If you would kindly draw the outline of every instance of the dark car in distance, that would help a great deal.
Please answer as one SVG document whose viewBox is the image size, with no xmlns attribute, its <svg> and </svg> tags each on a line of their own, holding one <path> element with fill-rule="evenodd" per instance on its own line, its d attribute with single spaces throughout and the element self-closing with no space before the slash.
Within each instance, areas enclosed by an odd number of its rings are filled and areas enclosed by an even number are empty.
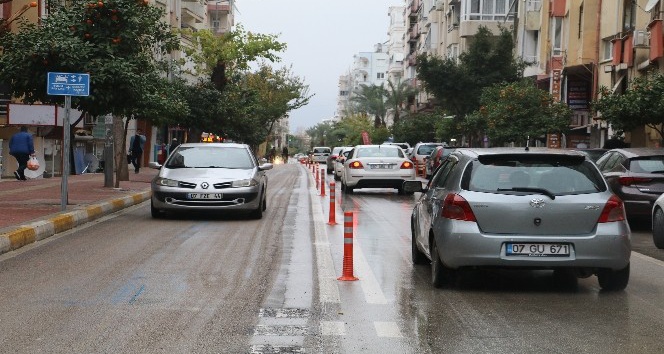
<svg viewBox="0 0 664 354">
<path fill-rule="evenodd" d="M 655 200 L 664 192 L 664 149 L 658 148 L 622 148 L 608 150 L 596 163 L 606 180 L 610 188 L 624 203 L 628 218 L 639 218 L 650 219 Z"/>
</svg>

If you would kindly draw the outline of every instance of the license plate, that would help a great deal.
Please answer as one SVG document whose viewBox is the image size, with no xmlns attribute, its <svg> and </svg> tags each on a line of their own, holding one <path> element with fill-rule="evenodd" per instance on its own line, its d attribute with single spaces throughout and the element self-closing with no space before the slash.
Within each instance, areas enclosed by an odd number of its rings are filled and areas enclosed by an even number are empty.
<svg viewBox="0 0 664 354">
<path fill-rule="evenodd" d="M 570 255 L 570 244 L 530 243 L 506 243 L 506 254 L 509 256 L 520 255 L 518 256 L 541 257 L 566 257 Z"/>
<path fill-rule="evenodd" d="M 392 165 L 388 164 L 370 164 L 370 168 L 373 169 L 391 169 L 392 167 Z"/>
<path fill-rule="evenodd" d="M 188 199 L 222 199 L 222 194 L 220 193 L 188 193 Z"/>
</svg>

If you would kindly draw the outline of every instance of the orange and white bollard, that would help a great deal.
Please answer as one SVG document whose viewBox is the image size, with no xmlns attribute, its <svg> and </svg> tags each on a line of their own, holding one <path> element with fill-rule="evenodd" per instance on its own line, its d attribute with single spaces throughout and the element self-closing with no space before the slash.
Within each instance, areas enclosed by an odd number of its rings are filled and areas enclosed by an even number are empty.
<svg viewBox="0 0 664 354">
<path fill-rule="evenodd" d="M 321 172 L 320 170 L 320 184 L 321 188 L 320 191 L 320 195 L 321 197 L 325 197 L 326 195 L 326 188 L 325 179 L 326 171 L 322 170 Z"/>
<path fill-rule="evenodd" d="M 336 205 L 336 201 L 335 182 L 331 181 L 329 186 L 330 190 L 329 214 L 329 218 L 328 225 L 336 225 L 336 209 L 335 211 Z"/>
<path fill-rule="evenodd" d="M 315 164 L 315 175 L 316 189 L 318 190 L 320 187 L 320 169 L 318 168 L 318 164 Z"/>
<path fill-rule="evenodd" d="M 343 261 L 342 276 L 338 278 L 338 280 L 345 281 L 354 281 L 359 279 L 353 275 L 353 212 L 344 212 L 344 252 Z"/>
</svg>

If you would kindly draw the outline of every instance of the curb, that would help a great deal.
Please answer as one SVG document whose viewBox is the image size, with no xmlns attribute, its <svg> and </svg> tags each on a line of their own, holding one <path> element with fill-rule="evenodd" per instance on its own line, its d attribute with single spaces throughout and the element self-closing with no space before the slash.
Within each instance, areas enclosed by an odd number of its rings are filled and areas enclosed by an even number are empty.
<svg viewBox="0 0 664 354">
<path fill-rule="evenodd" d="M 15 250 L 31 243 L 48 238 L 58 233 L 66 231 L 83 224 L 120 210 L 143 202 L 151 198 L 151 191 L 145 191 L 140 193 L 130 195 L 120 198 L 114 199 L 98 204 L 89 205 L 83 208 L 69 212 L 60 213 L 45 220 L 38 221 L 19 226 L 15 229 L 0 235 L 0 255 Z"/>
</svg>

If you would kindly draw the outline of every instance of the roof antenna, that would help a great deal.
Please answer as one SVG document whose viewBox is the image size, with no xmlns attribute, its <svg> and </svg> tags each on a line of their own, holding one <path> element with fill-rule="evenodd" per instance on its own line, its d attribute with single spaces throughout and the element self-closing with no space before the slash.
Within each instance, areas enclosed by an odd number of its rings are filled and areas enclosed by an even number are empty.
<svg viewBox="0 0 664 354">
<path fill-rule="evenodd" d="M 529 138 L 530 140 L 529 136 L 527 136 L 526 147 L 525 146 L 525 151 L 529 151 Z"/>
</svg>

